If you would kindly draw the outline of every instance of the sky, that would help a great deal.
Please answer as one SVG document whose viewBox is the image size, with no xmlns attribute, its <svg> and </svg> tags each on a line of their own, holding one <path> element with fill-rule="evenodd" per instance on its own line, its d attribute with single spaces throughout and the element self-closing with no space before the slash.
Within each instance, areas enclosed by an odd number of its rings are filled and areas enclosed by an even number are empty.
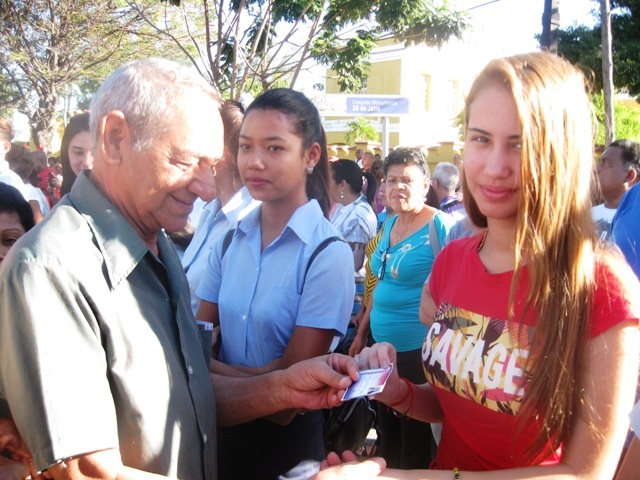
<svg viewBox="0 0 640 480">
<path fill-rule="evenodd" d="M 536 50 L 538 44 L 533 35 L 541 33 L 541 21 L 545 0 L 449 0 L 450 7 L 468 11 L 471 17 L 471 24 L 473 29 L 481 31 L 483 37 L 491 39 L 491 43 L 499 46 L 499 50 L 489 56 L 500 56 Z M 591 12 L 598 8 L 599 2 L 595 0 L 558 0 L 560 13 L 560 27 L 565 28 L 578 24 L 594 25 L 594 20 Z M 14 127 L 18 131 L 17 139 L 29 138 L 28 123 L 26 117 L 17 114 L 14 118 Z M 318 82 L 317 70 L 301 76 L 310 75 L 309 85 Z M 300 83 L 305 83 L 303 79 Z"/>
<path fill-rule="evenodd" d="M 542 26 L 541 22 L 545 0 L 453 0 L 449 2 L 462 10 L 466 9 L 471 16 L 471 24 L 473 29 L 484 29 L 484 34 L 488 36 L 495 35 L 496 39 L 507 40 L 509 47 L 513 49 L 513 53 L 536 50 L 537 44 L 534 35 L 541 33 Z M 592 0 L 559 0 L 560 28 L 566 28 L 577 24 L 594 25 L 594 20 L 591 11 L 599 8 L 599 2 Z"/>
</svg>

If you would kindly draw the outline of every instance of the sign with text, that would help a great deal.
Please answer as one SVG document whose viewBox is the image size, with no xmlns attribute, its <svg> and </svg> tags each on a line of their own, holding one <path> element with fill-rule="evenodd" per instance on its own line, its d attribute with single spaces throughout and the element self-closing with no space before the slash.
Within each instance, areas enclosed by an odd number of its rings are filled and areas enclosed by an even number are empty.
<svg viewBox="0 0 640 480">
<path fill-rule="evenodd" d="M 381 95 L 377 96 L 371 95 L 323 94 L 325 95 L 319 95 L 314 99 L 314 103 L 322 116 L 395 116 L 409 114 L 409 98 L 392 95 Z"/>
<path fill-rule="evenodd" d="M 367 114 L 372 115 L 394 115 L 407 114 L 409 111 L 409 100 L 405 97 L 397 97 L 393 98 L 385 97 L 359 96 L 351 96 L 347 98 L 347 113 L 359 115 Z"/>
</svg>

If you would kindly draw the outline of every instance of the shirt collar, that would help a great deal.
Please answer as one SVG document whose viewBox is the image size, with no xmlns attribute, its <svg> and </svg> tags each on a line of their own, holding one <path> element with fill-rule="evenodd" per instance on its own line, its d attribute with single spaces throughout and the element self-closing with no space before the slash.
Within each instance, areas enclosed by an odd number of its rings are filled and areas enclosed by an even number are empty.
<svg viewBox="0 0 640 480">
<path fill-rule="evenodd" d="M 283 230 L 279 238 L 288 230 L 292 232 L 304 243 L 308 244 L 319 221 L 324 216 L 317 200 L 312 199 L 296 209 L 292 216 Z M 261 206 L 248 212 L 244 218 L 239 222 L 238 227 L 243 232 L 248 235 L 255 229 L 259 229 L 259 223 Z"/>
<path fill-rule="evenodd" d="M 0 172 L 4 172 L 6 170 L 10 168 L 9 165 L 8 161 L 4 160 L 0 160 Z"/>
<path fill-rule="evenodd" d="M 247 188 L 243 186 L 234 194 L 226 205 L 222 207 L 222 211 L 228 216 L 230 211 L 234 210 L 250 202 L 251 198 L 250 194 Z"/>
<path fill-rule="evenodd" d="M 305 244 L 309 243 L 313 233 L 318 223 L 323 216 L 322 211 L 317 200 L 313 199 L 297 209 L 292 216 L 286 226 L 285 230 L 288 228 L 296 234 Z"/>
<path fill-rule="evenodd" d="M 139 235 L 125 218 L 116 208 L 97 188 L 90 179 L 87 170 L 83 170 L 74 183 L 68 196 L 68 200 L 84 218 L 91 229 L 105 262 L 106 274 L 111 284 L 111 288 L 114 288 L 130 274 L 146 254 L 150 251 Z"/>
</svg>

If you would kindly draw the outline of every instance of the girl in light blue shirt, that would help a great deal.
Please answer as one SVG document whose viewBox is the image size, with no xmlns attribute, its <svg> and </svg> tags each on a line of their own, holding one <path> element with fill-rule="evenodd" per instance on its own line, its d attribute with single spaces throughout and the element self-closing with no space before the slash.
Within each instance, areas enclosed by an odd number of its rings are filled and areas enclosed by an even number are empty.
<svg viewBox="0 0 640 480">
<path fill-rule="evenodd" d="M 324 133 L 317 110 L 303 94 L 289 89 L 273 89 L 262 94 L 249 106 L 241 129 L 238 165 L 241 177 L 252 197 L 263 203 L 240 221 L 227 247 L 220 241 L 210 256 L 209 269 L 196 292 L 202 301 L 196 318 L 220 325 L 222 338 L 219 360 L 212 363 L 213 372 L 233 376 L 253 375 L 287 367 L 299 361 L 326 353 L 334 336 L 345 332 L 353 301 L 353 257 L 350 249 L 327 219 L 329 207 L 328 182 L 328 159 Z M 219 478 L 308 478 L 316 472 L 325 456 L 321 412 L 310 412 L 303 416 L 293 412 L 282 412 L 276 416 L 221 430 L 218 444 Z M 332 238 L 339 241 L 322 242 Z"/>
</svg>

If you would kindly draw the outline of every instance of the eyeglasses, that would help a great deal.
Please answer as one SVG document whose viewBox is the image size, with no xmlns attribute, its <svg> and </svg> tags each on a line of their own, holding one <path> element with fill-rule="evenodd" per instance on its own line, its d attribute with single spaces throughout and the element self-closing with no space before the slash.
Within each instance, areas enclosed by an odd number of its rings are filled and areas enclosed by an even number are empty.
<svg viewBox="0 0 640 480">
<path fill-rule="evenodd" d="M 380 267 L 378 269 L 377 274 L 376 276 L 378 280 L 383 280 L 384 278 L 386 267 L 388 252 L 388 248 L 382 252 L 381 263 Z"/>
</svg>

